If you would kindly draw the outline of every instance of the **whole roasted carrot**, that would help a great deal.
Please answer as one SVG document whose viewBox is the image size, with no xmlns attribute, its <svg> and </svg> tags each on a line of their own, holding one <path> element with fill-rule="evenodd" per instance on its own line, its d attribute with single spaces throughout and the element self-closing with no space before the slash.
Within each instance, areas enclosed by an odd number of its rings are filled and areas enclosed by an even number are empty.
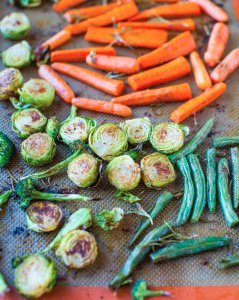
<svg viewBox="0 0 239 300">
<path fill-rule="evenodd" d="M 61 0 L 57 2 L 51 7 L 56 11 L 59 12 L 62 12 L 70 8 L 78 5 L 85 2 L 87 0 Z"/>
<path fill-rule="evenodd" d="M 196 44 L 194 39 L 192 35 L 189 31 L 182 33 L 177 36 L 157 49 L 144 55 L 139 57 L 138 60 L 142 69 L 145 69 L 150 68 L 169 61 L 181 56 L 185 56 L 189 54 L 197 48 Z"/>
<path fill-rule="evenodd" d="M 175 18 L 185 17 L 192 16 L 197 16 L 201 14 L 201 11 L 200 6 L 195 3 L 183 2 L 181 3 L 171 4 L 167 5 L 154 7 L 150 9 L 140 12 L 136 15 L 130 18 L 129 17 L 129 21 L 139 21 L 148 19 L 156 17 Z"/>
<path fill-rule="evenodd" d="M 74 49 L 58 50 L 51 52 L 51 54 L 50 58 L 51 62 L 84 62 L 88 54 L 93 51 L 94 53 L 99 54 L 111 55 L 112 56 L 116 55 L 116 50 L 112 47 L 93 47 L 89 48 L 78 48 Z"/>
<path fill-rule="evenodd" d="M 173 3 L 181 1 L 179 0 L 153 0 L 153 2 L 158 3 Z"/>
<path fill-rule="evenodd" d="M 51 65 L 53 69 L 63 74 L 73 78 L 81 81 L 87 84 L 92 86 L 97 89 L 101 90 L 112 95 L 117 96 L 121 95 L 124 89 L 124 82 L 120 80 L 112 79 L 108 78 L 105 76 L 94 71 L 77 66 L 71 64 L 61 63 L 54 63 Z"/>
<path fill-rule="evenodd" d="M 136 59 L 135 58 L 120 56 L 112 56 L 97 54 L 96 54 L 92 52 L 87 56 L 86 61 L 86 63 L 92 67 L 98 69 L 104 70 L 107 71 L 111 71 L 126 74 L 133 74 L 138 72 L 139 70 L 139 65 Z"/>
<path fill-rule="evenodd" d="M 98 100 L 85 98 L 84 98 L 77 97 L 72 100 L 72 104 L 79 108 L 94 111 L 100 112 L 108 114 L 116 115 L 124 117 L 128 117 L 132 115 L 132 110 L 128 107 L 124 105 L 119 104 L 115 104 L 110 102 Z"/>
<path fill-rule="evenodd" d="M 122 22 L 118 23 L 118 29 L 127 28 L 152 29 L 160 29 L 172 31 L 185 31 L 189 30 L 190 31 L 194 31 L 196 26 L 195 27 L 195 23 L 193 19 L 181 19 L 177 20 L 171 20 L 155 22 Z"/>
<path fill-rule="evenodd" d="M 233 7 L 235 16 L 236 16 L 237 21 L 239 24 L 239 0 L 232 0 Z"/>
<path fill-rule="evenodd" d="M 230 52 L 224 59 L 213 71 L 210 76 L 212 81 L 215 83 L 221 82 L 225 81 L 230 74 L 236 70 L 239 66 L 239 48 L 237 48 Z"/>
<path fill-rule="evenodd" d="M 125 105 L 130 106 L 139 106 L 150 105 L 167 102 L 176 102 L 188 100 L 192 98 L 192 95 L 190 87 L 188 83 L 178 84 L 180 85 L 169 86 L 157 89 L 147 90 L 136 92 L 124 95 L 119 97 L 113 98 L 111 100 L 112 103 L 116 103 Z"/>
<path fill-rule="evenodd" d="M 209 39 L 207 50 L 204 55 L 204 59 L 206 63 L 209 67 L 214 67 L 220 62 L 226 47 L 229 37 L 229 30 L 226 24 L 222 23 L 216 23 L 213 28 Z"/>
<path fill-rule="evenodd" d="M 190 116 L 199 111 L 213 102 L 217 99 L 225 92 L 227 87 L 225 83 L 218 83 L 207 90 L 198 96 L 184 103 L 171 113 L 171 119 L 173 122 L 180 123 L 182 122 Z"/>
<path fill-rule="evenodd" d="M 106 26 L 114 23 L 115 22 L 119 22 L 125 20 L 126 20 L 130 17 L 134 16 L 138 12 L 138 8 L 134 2 L 129 2 L 117 7 L 110 11 L 106 13 L 90 19 L 74 24 L 66 26 L 65 29 L 71 32 L 72 35 L 78 35 L 83 33 L 87 31 L 87 29 L 91 26 Z"/>
<path fill-rule="evenodd" d="M 158 84 L 169 82 L 176 79 L 184 76 L 190 73 L 191 69 L 190 65 L 187 60 L 183 57 L 180 57 L 170 62 L 163 65 L 143 72 L 133 75 L 128 78 L 128 83 L 131 88 L 135 91 L 141 90 Z"/>
<path fill-rule="evenodd" d="M 127 46 L 149 48 L 156 48 L 160 46 L 167 41 L 168 35 L 167 31 L 156 29 L 125 29 L 119 30 L 115 28 L 90 27 L 87 31 L 85 38 L 87 41 L 104 44 L 116 44 L 122 46 Z"/>
<path fill-rule="evenodd" d="M 204 64 L 198 52 L 195 51 L 190 54 L 190 59 L 195 79 L 197 85 L 201 90 L 205 90 L 210 87 L 211 87 L 212 83 L 210 77 Z"/>
<path fill-rule="evenodd" d="M 49 83 L 55 88 L 56 92 L 57 95 L 61 98 L 67 103 L 71 103 L 72 100 L 75 96 L 73 91 L 67 83 L 56 73 L 55 72 L 50 66 L 46 65 L 43 65 L 39 67 L 38 72 L 39 76 L 43 79 L 47 81 Z"/>
<path fill-rule="evenodd" d="M 70 32 L 65 30 L 61 30 L 61 31 L 57 33 L 50 38 L 46 41 L 43 43 L 42 43 L 41 47 L 46 48 L 48 48 L 48 46 L 50 50 L 53 50 L 60 46 L 66 42 L 71 39 L 71 34 Z"/>
<path fill-rule="evenodd" d="M 228 20 L 228 16 L 226 12 L 220 7 L 216 5 L 216 4 L 209 0 L 190 0 L 191 2 L 199 5 L 203 11 L 213 19 L 220 22 L 227 22 Z"/>
</svg>

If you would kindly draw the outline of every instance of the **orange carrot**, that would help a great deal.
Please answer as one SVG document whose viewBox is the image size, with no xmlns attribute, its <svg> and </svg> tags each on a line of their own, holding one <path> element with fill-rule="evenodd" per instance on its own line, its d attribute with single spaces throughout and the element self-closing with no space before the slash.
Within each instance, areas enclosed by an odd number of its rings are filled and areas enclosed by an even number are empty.
<svg viewBox="0 0 239 300">
<path fill-rule="evenodd" d="M 239 0 L 233 0 L 232 3 L 233 3 L 234 13 L 239 24 Z"/>
<path fill-rule="evenodd" d="M 182 122 L 190 116 L 199 111 L 213 102 L 218 98 L 225 92 L 227 87 L 225 83 L 218 83 L 202 93 L 198 96 L 184 103 L 171 113 L 171 117 L 170 117 L 173 122 L 180 123 Z"/>
<path fill-rule="evenodd" d="M 58 50 L 52 52 L 51 55 L 51 62 L 84 62 L 88 54 L 92 51 L 93 51 L 97 54 L 102 54 L 114 56 L 116 53 L 115 49 L 112 47 L 92 47 L 90 48 L 78 48 L 74 49 Z"/>
<path fill-rule="evenodd" d="M 94 111 L 120 116 L 124 117 L 128 117 L 132 115 L 132 110 L 128 107 L 124 105 L 119 104 L 115 104 L 110 102 L 98 100 L 85 98 L 84 98 L 77 97 L 72 100 L 72 104 L 79 108 Z"/>
<path fill-rule="evenodd" d="M 85 40 L 92 42 L 106 44 L 116 44 L 122 46 L 127 46 L 149 48 L 156 48 L 160 46 L 167 41 L 168 35 L 167 31 L 155 29 L 125 29 L 119 30 L 115 28 L 90 27 L 87 32 L 85 36 Z"/>
<path fill-rule="evenodd" d="M 57 2 L 51 7 L 57 12 L 63 12 L 63 11 L 75 6 L 79 5 L 80 4 L 85 2 L 87 0 L 61 0 Z"/>
<path fill-rule="evenodd" d="M 198 4 L 205 13 L 213 19 L 220 22 L 227 22 L 228 20 L 228 16 L 226 12 L 220 7 L 216 5 L 216 4 L 209 0 L 189 0 L 193 3 Z"/>
<path fill-rule="evenodd" d="M 205 52 L 204 59 L 206 63 L 209 67 L 214 67 L 220 62 L 226 47 L 229 37 L 229 30 L 226 24 L 222 23 L 216 23 L 213 28 L 210 36 L 208 44 L 207 51 Z"/>
<path fill-rule="evenodd" d="M 76 35 L 81 34 L 87 31 L 87 29 L 91 26 L 105 26 L 128 19 L 128 18 L 133 16 L 138 13 L 138 8 L 134 2 L 129 2 L 117 7 L 110 11 L 106 13 L 90 19 L 74 24 L 66 26 L 65 29 L 71 32 L 72 35 Z"/>
<path fill-rule="evenodd" d="M 197 48 L 196 44 L 194 39 L 192 35 L 189 31 L 182 33 L 163 45 L 157 49 L 138 58 L 138 62 L 139 62 L 142 69 L 146 69 L 167 62 L 176 58 L 180 56 L 185 56 L 189 54 Z"/>
<path fill-rule="evenodd" d="M 185 30 L 194 31 L 195 29 L 195 23 L 193 19 L 182 19 L 178 20 L 171 20 L 155 22 L 122 22 L 118 23 L 118 27 L 119 29 L 126 28 L 130 28 L 149 29 L 160 29 L 172 31 L 187 31 Z"/>
<path fill-rule="evenodd" d="M 188 83 L 178 84 L 180 85 L 169 86 L 157 89 L 147 90 L 136 92 L 124 95 L 119 97 L 113 98 L 111 100 L 112 103 L 116 103 L 129 106 L 137 106 L 152 105 L 165 102 L 176 102 L 188 100 L 192 98 L 192 95 L 190 87 Z"/>
<path fill-rule="evenodd" d="M 46 48 L 50 47 L 50 50 L 53 50 L 60 46 L 66 42 L 71 39 L 71 33 L 69 31 L 63 30 L 53 35 L 53 36 L 43 43 L 42 43 L 41 47 Z"/>
<path fill-rule="evenodd" d="M 163 83 L 169 82 L 176 79 L 184 76 L 190 73 L 191 69 L 190 65 L 187 60 L 183 57 L 180 57 L 170 62 L 158 67 L 133 75 L 128 78 L 128 83 L 131 88 L 135 91 L 141 90 L 149 87 Z"/>
<path fill-rule="evenodd" d="M 111 71 L 126 74 L 133 74 L 138 72 L 139 70 L 139 65 L 136 59 L 135 58 L 119 56 L 112 56 L 96 54 L 92 52 L 87 56 L 86 61 L 86 63 L 90 66 L 94 68 L 103 70 L 107 71 Z"/>
<path fill-rule="evenodd" d="M 73 65 L 64 63 L 53 63 L 52 66 L 53 69 L 63 74 L 73 78 L 81 81 L 87 84 L 92 86 L 97 89 L 101 90 L 112 95 L 117 96 L 121 95 L 124 89 L 124 85 L 123 81 L 108 78 L 105 76 L 88 69 Z"/>
<path fill-rule="evenodd" d="M 236 70 L 239 66 L 239 48 L 237 48 L 230 52 L 219 65 L 215 68 L 211 74 L 211 78 L 214 83 L 222 82 L 226 80 L 229 75 Z"/>
<path fill-rule="evenodd" d="M 205 90 L 213 85 L 212 84 L 210 77 L 204 64 L 198 52 L 195 51 L 190 54 L 190 59 L 195 79 L 197 85 L 201 90 Z"/>
<path fill-rule="evenodd" d="M 136 15 L 130 18 L 129 17 L 129 21 L 139 21 L 156 17 L 175 18 L 185 17 L 190 16 L 197 16 L 201 14 L 201 11 L 200 6 L 195 3 L 183 2 L 181 3 L 171 4 L 167 5 L 154 7 L 150 9 L 140 12 Z"/>
<path fill-rule="evenodd" d="M 56 73 L 55 72 L 50 66 L 46 65 L 41 65 L 38 71 L 39 76 L 43 79 L 50 83 L 55 89 L 56 90 L 56 94 L 61 98 L 67 103 L 71 103 L 72 99 L 75 97 L 74 93 L 68 84 Z"/>
<path fill-rule="evenodd" d="M 179 0 L 153 0 L 153 2 L 158 3 L 172 3 L 179 2 Z"/>
</svg>

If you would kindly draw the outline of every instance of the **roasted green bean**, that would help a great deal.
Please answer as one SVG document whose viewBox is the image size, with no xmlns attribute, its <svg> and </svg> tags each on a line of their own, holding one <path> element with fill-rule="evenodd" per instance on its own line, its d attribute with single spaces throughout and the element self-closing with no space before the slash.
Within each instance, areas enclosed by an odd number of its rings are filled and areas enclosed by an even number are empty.
<svg viewBox="0 0 239 300">
<path fill-rule="evenodd" d="M 206 156 L 207 176 L 207 203 L 209 210 L 211 213 L 215 213 L 216 209 L 216 195 L 217 187 L 216 168 L 216 151 L 213 147 L 212 149 L 208 149 L 206 152 Z"/>
<path fill-rule="evenodd" d="M 229 137 L 221 136 L 223 137 L 218 137 L 214 138 L 212 143 L 213 147 L 218 148 L 222 148 L 230 146 L 234 146 L 239 145 L 239 136 L 233 136 Z"/>
<path fill-rule="evenodd" d="M 239 251 L 233 254 L 234 255 L 227 256 L 227 257 L 220 260 L 219 265 L 218 267 L 222 269 L 227 268 L 232 266 L 236 266 L 239 265 Z"/>
<path fill-rule="evenodd" d="M 233 205 L 235 209 L 237 209 L 239 205 L 239 151 L 237 147 L 235 147 L 230 149 L 231 168 L 232 172 L 232 193 Z"/>
</svg>

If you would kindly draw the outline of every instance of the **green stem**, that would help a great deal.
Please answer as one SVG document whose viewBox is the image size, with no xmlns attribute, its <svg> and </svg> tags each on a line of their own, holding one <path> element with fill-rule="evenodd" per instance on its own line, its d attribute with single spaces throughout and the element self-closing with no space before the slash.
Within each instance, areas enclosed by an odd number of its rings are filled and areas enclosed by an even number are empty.
<svg viewBox="0 0 239 300">
<path fill-rule="evenodd" d="M 143 292 L 142 295 L 143 297 L 158 296 L 169 296 L 170 294 L 169 292 L 165 291 L 153 291 L 147 290 Z"/>
<path fill-rule="evenodd" d="M 60 125 L 62 126 L 63 125 L 67 122 L 71 120 L 77 116 L 77 107 L 73 105 L 72 104 L 70 113 L 69 115 L 66 119 L 62 121 Z"/>
<path fill-rule="evenodd" d="M 32 194 L 32 199 L 39 200 L 58 201 L 70 201 L 74 200 L 81 201 L 88 201 L 97 200 L 100 198 L 92 198 L 78 194 L 56 194 L 43 192 L 37 191 L 33 191 Z"/>
<path fill-rule="evenodd" d="M 220 260 L 219 267 L 220 268 L 229 268 L 227 267 L 235 266 L 239 265 L 239 252 L 238 252 L 234 253 L 234 254 Z"/>
</svg>

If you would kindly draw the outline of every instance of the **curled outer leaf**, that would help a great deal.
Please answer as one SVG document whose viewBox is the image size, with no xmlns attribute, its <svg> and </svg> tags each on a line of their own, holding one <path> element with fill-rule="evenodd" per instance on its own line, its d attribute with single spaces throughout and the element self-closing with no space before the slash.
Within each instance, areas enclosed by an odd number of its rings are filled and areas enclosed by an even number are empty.
<svg viewBox="0 0 239 300">
<path fill-rule="evenodd" d="M 99 227 L 106 231 L 111 230 L 117 227 L 118 227 L 124 216 L 124 212 L 122 208 L 116 207 L 111 210 L 103 210 L 98 214 L 94 217 L 94 224 Z"/>
</svg>

